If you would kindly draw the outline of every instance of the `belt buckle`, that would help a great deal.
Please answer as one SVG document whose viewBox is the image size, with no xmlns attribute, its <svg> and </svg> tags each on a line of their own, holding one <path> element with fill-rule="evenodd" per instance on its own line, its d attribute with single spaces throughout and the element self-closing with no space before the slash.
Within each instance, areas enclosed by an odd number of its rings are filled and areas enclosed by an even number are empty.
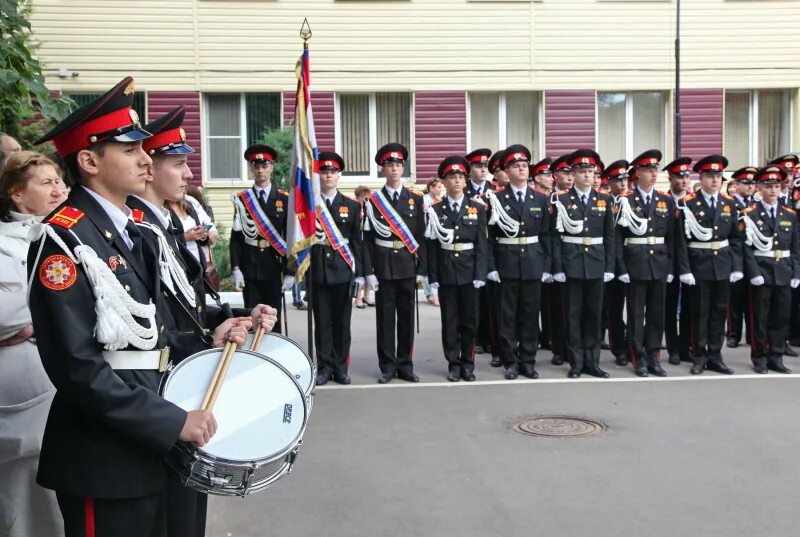
<svg viewBox="0 0 800 537">
<path fill-rule="evenodd" d="M 647 244 L 650 245 L 654 245 L 655 243 L 655 237 L 649 236 L 651 237 L 647 237 Z"/>
<path fill-rule="evenodd" d="M 582 243 L 585 247 L 586 246 L 592 245 L 592 237 L 584 237 L 582 241 Z"/>
<path fill-rule="evenodd" d="M 159 362 L 159 366 L 158 371 L 161 373 L 165 372 L 167 369 L 170 353 L 170 347 L 166 346 L 160 350 Z"/>
<path fill-rule="evenodd" d="M 782 250 L 775 250 L 774 255 L 775 260 L 780 261 L 782 258 Z"/>
<path fill-rule="evenodd" d="M 714 251 L 719 250 L 721 247 L 721 242 L 719 241 L 713 241 L 709 244 L 711 245 L 711 250 Z"/>
<path fill-rule="evenodd" d="M 258 242 L 258 247 L 263 250 L 267 248 L 269 245 L 268 241 L 264 239 L 259 239 Z"/>
<path fill-rule="evenodd" d="M 400 250 L 404 248 L 405 247 L 403 242 L 401 241 L 394 241 L 393 244 L 393 248 L 397 250 Z"/>
</svg>

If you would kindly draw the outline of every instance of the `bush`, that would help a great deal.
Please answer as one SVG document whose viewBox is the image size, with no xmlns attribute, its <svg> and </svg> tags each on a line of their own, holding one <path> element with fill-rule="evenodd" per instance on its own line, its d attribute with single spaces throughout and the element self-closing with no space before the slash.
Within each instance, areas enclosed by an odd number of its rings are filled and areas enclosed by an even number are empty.
<svg viewBox="0 0 800 537">
<path fill-rule="evenodd" d="M 236 291 L 231 273 L 229 249 L 229 233 L 227 233 L 225 227 L 219 223 L 215 223 L 219 234 L 219 238 L 211 250 L 211 254 L 213 258 L 220 280 L 220 291 L 224 292 L 229 291 Z"/>
<path fill-rule="evenodd" d="M 272 183 L 283 189 L 287 189 L 289 184 L 289 176 L 292 156 L 293 142 L 293 126 L 284 126 L 286 127 L 273 129 L 265 133 L 259 141 L 259 143 L 268 145 L 278 152 L 278 159 L 274 164 L 274 169 L 272 175 Z"/>
</svg>

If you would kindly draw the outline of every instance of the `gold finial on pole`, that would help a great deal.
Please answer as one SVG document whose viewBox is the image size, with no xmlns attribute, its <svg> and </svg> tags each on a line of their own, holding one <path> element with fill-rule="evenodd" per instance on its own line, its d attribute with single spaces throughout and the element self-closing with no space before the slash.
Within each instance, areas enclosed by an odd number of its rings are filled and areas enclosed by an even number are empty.
<svg viewBox="0 0 800 537">
<path fill-rule="evenodd" d="M 303 24 L 302 24 L 300 32 L 300 36 L 304 41 L 306 45 L 312 36 L 312 32 L 309 24 L 307 18 L 304 18 Z"/>
</svg>

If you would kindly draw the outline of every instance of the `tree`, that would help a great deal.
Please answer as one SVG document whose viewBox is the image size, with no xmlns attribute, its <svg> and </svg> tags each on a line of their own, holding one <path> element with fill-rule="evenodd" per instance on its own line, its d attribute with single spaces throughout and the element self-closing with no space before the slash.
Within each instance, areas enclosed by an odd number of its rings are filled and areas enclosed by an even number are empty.
<svg viewBox="0 0 800 537">
<path fill-rule="evenodd" d="M 31 9 L 29 0 L 0 0 L 0 40 L 3 44 L 0 48 L 0 130 L 17 138 L 25 145 L 29 145 L 32 138 L 40 134 L 56 120 L 63 119 L 69 112 L 70 100 L 65 97 L 54 98 L 46 86 L 41 64 L 33 55 L 37 45 L 32 39 L 30 23 L 27 19 Z M 36 121 L 43 118 L 47 121 Z"/>
<path fill-rule="evenodd" d="M 286 126 L 268 130 L 260 139 L 259 143 L 268 145 L 278 152 L 278 157 L 274 165 L 272 176 L 272 182 L 280 188 L 284 189 L 288 188 L 293 145 L 293 126 Z"/>
</svg>

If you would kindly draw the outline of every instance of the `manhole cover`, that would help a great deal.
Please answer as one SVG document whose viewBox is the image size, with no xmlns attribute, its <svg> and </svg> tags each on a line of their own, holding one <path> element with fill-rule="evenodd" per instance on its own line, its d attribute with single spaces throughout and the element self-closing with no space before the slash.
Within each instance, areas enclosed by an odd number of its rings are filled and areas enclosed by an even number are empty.
<svg viewBox="0 0 800 537">
<path fill-rule="evenodd" d="M 555 437 L 577 437 L 594 436 L 603 432 L 606 427 L 601 423 L 586 419 L 574 417 L 537 417 L 516 422 L 513 426 L 514 430 L 523 434 L 534 436 Z"/>
</svg>

